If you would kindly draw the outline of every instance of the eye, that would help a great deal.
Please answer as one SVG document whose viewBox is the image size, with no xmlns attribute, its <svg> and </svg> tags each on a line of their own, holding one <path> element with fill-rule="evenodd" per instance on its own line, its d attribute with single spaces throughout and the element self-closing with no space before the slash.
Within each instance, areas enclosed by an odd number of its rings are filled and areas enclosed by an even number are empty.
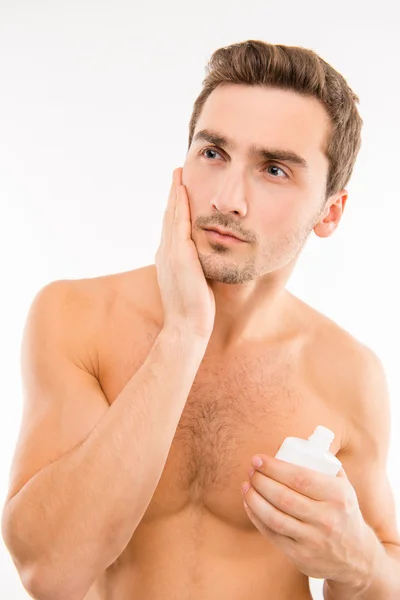
<svg viewBox="0 0 400 600">
<path fill-rule="evenodd" d="M 282 172 L 283 173 L 283 177 L 287 177 L 286 173 L 281 168 L 276 165 L 270 165 L 266 168 L 269 169 L 269 168 L 273 169 L 277 169 L 277 170 Z"/>
<path fill-rule="evenodd" d="M 268 166 L 264 168 L 264 171 L 268 169 L 275 169 L 281 172 L 284 175 L 278 176 L 270 172 L 269 174 L 274 176 L 272 177 L 275 178 L 288 178 L 288 176 L 284 170 L 282 168 L 275 164 L 269 164 Z M 212 161 L 214 159 L 204 155 L 207 152 L 213 152 L 218 155 L 221 156 L 221 154 L 211 147 L 208 147 L 200 151 L 200 155 L 207 159 Z"/>
<path fill-rule="evenodd" d="M 203 149 L 200 153 L 203 157 L 205 152 L 216 152 L 214 153 L 219 154 L 217 151 L 212 148 L 207 148 Z M 208 159 L 210 158 L 206 156 L 205 158 L 209 158 Z"/>
</svg>

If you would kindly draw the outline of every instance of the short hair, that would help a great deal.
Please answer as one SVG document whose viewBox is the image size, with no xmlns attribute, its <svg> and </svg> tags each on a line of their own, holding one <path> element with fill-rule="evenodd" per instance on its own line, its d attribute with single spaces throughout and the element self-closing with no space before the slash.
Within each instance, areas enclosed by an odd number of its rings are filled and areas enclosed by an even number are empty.
<svg viewBox="0 0 400 600">
<path fill-rule="evenodd" d="M 189 127 L 189 149 L 191 145 L 195 128 L 205 102 L 214 89 L 221 84 L 240 84 L 292 90 L 304 96 L 312 96 L 318 99 L 325 108 L 330 118 L 331 125 L 324 143 L 324 151 L 329 163 L 325 195 L 326 199 L 346 186 L 351 176 L 361 144 L 361 130 L 363 122 L 356 105 L 360 100 L 348 85 L 345 78 L 313 51 L 302 47 L 271 44 L 257 40 L 250 40 L 217 49 L 212 55 L 206 67 L 206 76 L 203 82 L 203 89 L 195 101 Z"/>
</svg>

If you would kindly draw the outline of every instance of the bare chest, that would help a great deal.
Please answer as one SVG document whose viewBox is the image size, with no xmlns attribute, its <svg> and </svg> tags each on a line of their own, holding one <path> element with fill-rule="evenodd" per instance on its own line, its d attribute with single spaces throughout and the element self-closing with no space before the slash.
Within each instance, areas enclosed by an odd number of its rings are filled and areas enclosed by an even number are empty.
<svg viewBox="0 0 400 600">
<path fill-rule="evenodd" d="M 320 423 L 335 431 L 335 439 L 330 450 L 336 453 L 340 449 L 343 417 L 338 410 L 316 392 L 311 380 L 304 381 L 302 349 L 282 345 L 274 348 L 248 347 L 229 355 L 220 356 L 206 352 L 194 381 L 175 433 L 162 475 L 145 515 L 143 521 L 170 516 L 183 510 L 190 505 L 237 523 L 243 520 L 240 484 L 247 479 L 252 456 L 258 453 L 274 456 L 286 436 L 307 438 Z M 131 344 L 124 343 L 122 335 L 118 337 L 118 344 L 110 338 L 107 348 L 101 357 L 101 386 L 111 405 L 127 382 L 142 365 L 158 332 L 150 326 L 136 342 L 134 352 Z"/>
</svg>

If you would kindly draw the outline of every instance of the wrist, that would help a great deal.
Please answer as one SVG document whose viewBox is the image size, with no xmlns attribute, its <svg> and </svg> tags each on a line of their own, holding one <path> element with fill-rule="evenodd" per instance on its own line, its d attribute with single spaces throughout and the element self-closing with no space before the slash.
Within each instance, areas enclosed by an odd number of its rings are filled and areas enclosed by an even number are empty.
<svg viewBox="0 0 400 600">
<path fill-rule="evenodd" d="M 192 328 L 191 328 L 186 324 L 178 324 L 170 325 L 164 325 L 160 332 L 159 336 L 169 342 L 177 343 L 186 349 L 190 350 L 198 348 L 200 351 L 205 350 L 209 342 L 211 335 L 207 335 L 198 333 Z"/>
<path fill-rule="evenodd" d="M 349 569 L 342 579 L 338 580 L 325 580 L 324 584 L 326 591 L 332 593 L 327 595 L 328 600 L 339 597 L 345 599 L 350 598 L 354 600 L 365 598 L 368 593 L 381 583 L 384 574 L 387 556 L 384 547 L 371 527 L 366 526 L 365 542 L 362 546 L 363 551 L 362 556 L 357 565 L 349 566 Z"/>
</svg>

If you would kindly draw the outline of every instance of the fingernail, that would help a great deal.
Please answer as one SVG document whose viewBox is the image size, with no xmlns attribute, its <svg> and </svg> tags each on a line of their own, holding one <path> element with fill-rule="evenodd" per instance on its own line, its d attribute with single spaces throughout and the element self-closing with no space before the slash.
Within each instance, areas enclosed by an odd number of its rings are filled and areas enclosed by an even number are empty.
<svg viewBox="0 0 400 600">
<path fill-rule="evenodd" d="M 243 484 L 241 489 L 242 489 L 243 494 L 246 494 L 247 492 L 250 488 L 251 487 L 249 483 L 247 482 Z"/>
</svg>

